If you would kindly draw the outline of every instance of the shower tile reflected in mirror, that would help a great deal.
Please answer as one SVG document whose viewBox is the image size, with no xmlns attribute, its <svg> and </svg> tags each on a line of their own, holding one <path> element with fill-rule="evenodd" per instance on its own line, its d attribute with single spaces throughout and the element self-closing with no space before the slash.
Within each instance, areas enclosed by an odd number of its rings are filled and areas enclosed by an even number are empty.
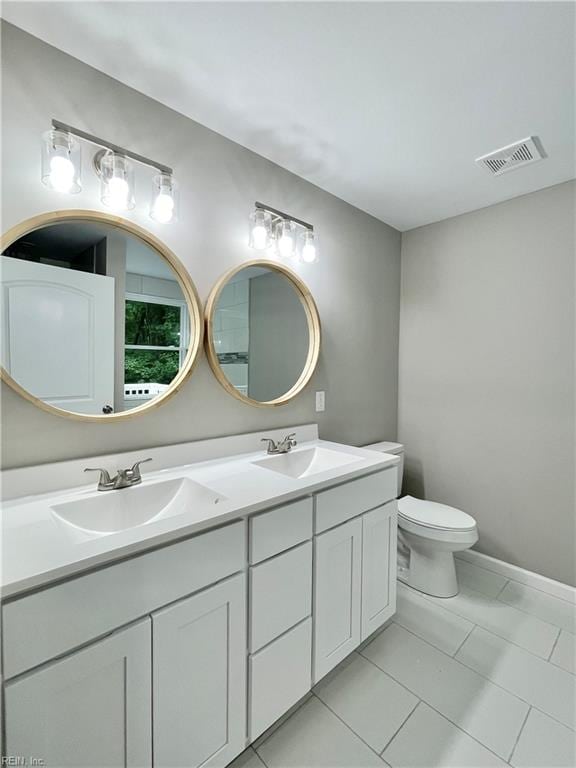
<svg viewBox="0 0 576 768">
<path fill-rule="evenodd" d="M 250 303 L 250 277 L 240 272 L 237 279 L 230 282 L 222 290 L 214 316 L 214 342 L 222 370 L 224 374 L 235 388 L 244 395 L 248 395 L 248 377 L 250 321 L 249 315 Z"/>
</svg>

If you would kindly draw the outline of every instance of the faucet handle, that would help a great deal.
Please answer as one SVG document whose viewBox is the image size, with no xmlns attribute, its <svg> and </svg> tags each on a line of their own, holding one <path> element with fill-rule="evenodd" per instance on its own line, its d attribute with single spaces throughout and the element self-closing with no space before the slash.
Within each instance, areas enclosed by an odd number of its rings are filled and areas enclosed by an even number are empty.
<svg viewBox="0 0 576 768">
<path fill-rule="evenodd" d="M 298 442 L 294 439 L 296 435 L 296 433 L 291 433 L 284 438 L 283 442 L 288 443 L 290 443 L 292 447 L 296 446 Z"/>
<path fill-rule="evenodd" d="M 150 457 L 145 459 L 135 462 L 129 471 L 131 475 L 135 478 L 140 478 L 141 476 L 140 469 L 140 465 L 144 463 L 154 460 Z"/>
<path fill-rule="evenodd" d="M 265 442 L 268 444 L 267 449 L 269 453 L 275 451 L 277 448 L 277 443 L 271 438 L 261 438 L 261 442 Z"/>
<path fill-rule="evenodd" d="M 112 480 L 107 470 L 102 468 L 84 468 L 83 472 L 99 472 L 100 474 L 98 486 L 101 487 L 112 484 Z"/>
</svg>

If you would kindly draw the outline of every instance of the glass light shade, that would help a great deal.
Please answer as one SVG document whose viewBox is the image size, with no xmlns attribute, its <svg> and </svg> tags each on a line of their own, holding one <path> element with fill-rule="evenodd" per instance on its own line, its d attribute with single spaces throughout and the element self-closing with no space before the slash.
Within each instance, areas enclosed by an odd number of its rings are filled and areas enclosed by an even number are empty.
<svg viewBox="0 0 576 768">
<path fill-rule="evenodd" d="M 153 182 L 152 202 L 150 212 L 151 218 L 159 223 L 166 223 L 176 220 L 177 216 L 178 200 L 178 193 L 176 181 L 170 174 L 160 173 L 154 177 Z"/>
<path fill-rule="evenodd" d="M 127 158 L 109 151 L 100 159 L 101 185 L 101 200 L 107 206 L 116 210 L 130 210 L 135 207 L 134 192 L 134 174 L 131 162 Z"/>
<path fill-rule="evenodd" d="M 314 232 L 310 230 L 306 230 L 302 233 L 301 237 L 300 258 L 303 263 L 314 263 L 318 261 L 318 244 L 316 236 Z"/>
<path fill-rule="evenodd" d="M 276 238 L 278 254 L 284 258 L 290 258 L 294 256 L 296 252 L 296 231 L 294 223 L 289 220 L 283 220 L 276 225 Z"/>
<path fill-rule="evenodd" d="M 53 129 L 43 134 L 42 149 L 42 183 L 50 189 L 63 193 L 74 194 L 81 191 L 80 173 L 81 169 L 81 150 L 80 145 L 72 135 L 63 131 Z"/>
<path fill-rule="evenodd" d="M 267 250 L 271 245 L 271 217 L 269 212 L 259 209 L 255 209 L 250 217 L 249 242 L 250 247 L 256 250 L 261 251 Z"/>
</svg>

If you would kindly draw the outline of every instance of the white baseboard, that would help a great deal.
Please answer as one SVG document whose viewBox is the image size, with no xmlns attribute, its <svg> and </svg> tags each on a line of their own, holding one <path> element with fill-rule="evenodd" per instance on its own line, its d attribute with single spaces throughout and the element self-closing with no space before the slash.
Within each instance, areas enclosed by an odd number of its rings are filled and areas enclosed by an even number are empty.
<svg viewBox="0 0 576 768">
<path fill-rule="evenodd" d="M 473 550 L 466 550 L 454 554 L 457 558 L 491 571 L 512 580 L 546 593 L 552 596 L 572 603 L 576 603 L 576 588 L 498 559 Z"/>
</svg>

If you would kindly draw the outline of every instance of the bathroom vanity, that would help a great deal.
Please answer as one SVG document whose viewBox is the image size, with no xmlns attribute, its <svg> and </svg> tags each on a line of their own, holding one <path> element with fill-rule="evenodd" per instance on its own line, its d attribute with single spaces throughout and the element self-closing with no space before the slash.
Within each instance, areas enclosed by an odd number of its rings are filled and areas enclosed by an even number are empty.
<svg viewBox="0 0 576 768">
<path fill-rule="evenodd" d="M 262 435 L 245 436 L 238 455 L 233 437 L 210 442 L 211 460 L 197 461 L 201 444 L 194 444 L 194 464 L 154 451 L 156 463 L 172 465 L 146 475 L 141 486 L 99 494 L 94 487 L 52 490 L 5 503 L 2 624 L 4 755 L 43 759 L 45 766 L 225 766 L 310 691 L 311 687 L 385 622 L 395 611 L 397 457 L 317 440 L 314 427 L 297 428 L 299 446 L 286 455 L 268 456 L 256 448 Z M 187 446 L 178 446 L 184 459 Z"/>
</svg>

